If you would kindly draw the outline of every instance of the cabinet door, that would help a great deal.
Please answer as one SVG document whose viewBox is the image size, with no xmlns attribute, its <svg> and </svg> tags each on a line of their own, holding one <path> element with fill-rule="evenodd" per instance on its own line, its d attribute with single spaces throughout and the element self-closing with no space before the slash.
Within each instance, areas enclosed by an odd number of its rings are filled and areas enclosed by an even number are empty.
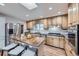
<svg viewBox="0 0 79 59">
<path fill-rule="evenodd" d="M 35 25 L 35 21 L 32 21 L 32 29 Z"/>
<path fill-rule="evenodd" d="M 63 29 L 67 29 L 68 27 L 68 17 L 67 16 L 63 16 L 62 23 L 62 25 Z"/>
<path fill-rule="evenodd" d="M 78 13 L 79 13 L 78 10 L 78 3 L 74 3 L 69 5 L 68 16 L 68 26 L 72 26 L 78 24 L 79 20 L 78 22 L 78 16 L 79 18 Z"/>
<path fill-rule="evenodd" d="M 30 22 L 28 22 L 27 27 L 28 25 L 28 29 L 32 29 L 33 25 L 32 26 L 32 21 Z"/>
<path fill-rule="evenodd" d="M 32 29 L 32 22 L 30 22 L 29 25 L 30 29 Z"/>
<path fill-rule="evenodd" d="M 78 21 L 77 22 L 78 18 L 78 4 L 77 3 L 73 3 L 73 24 L 71 25 L 76 25 Z"/>
<path fill-rule="evenodd" d="M 59 47 L 59 37 L 53 37 L 53 46 L 58 47 Z"/>
<path fill-rule="evenodd" d="M 68 14 L 68 25 L 69 27 L 72 26 L 73 16 L 73 8 L 72 4 L 69 5 Z"/>
<path fill-rule="evenodd" d="M 48 37 L 47 40 L 46 44 L 53 46 L 53 38 L 52 37 Z"/>
<path fill-rule="evenodd" d="M 27 29 L 30 29 L 29 24 L 29 22 L 27 22 Z"/>
<path fill-rule="evenodd" d="M 57 18 L 55 16 L 52 20 L 52 22 L 54 26 L 57 25 Z"/>
<path fill-rule="evenodd" d="M 62 16 L 58 16 L 57 19 L 57 25 L 61 26 L 62 24 Z"/>
<path fill-rule="evenodd" d="M 52 26 L 52 19 L 48 19 L 48 25 L 49 27 Z"/>
<path fill-rule="evenodd" d="M 64 47 L 65 45 L 65 41 L 63 40 L 66 40 L 62 37 L 60 37 L 60 48 L 66 48 Z"/>
<path fill-rule="evenodd" d="M 44 25 L 46 29 L 48 26 L 48 20 L 46 19 L 44 19 Z"/>
<path fill-rule="evenodd" d="M 49 20 L 46 19 L 44 19 L 39 21 L 42 21 L 40 22 L 44 24 L 44 28 L 47 28 L 48 26 L 48 22 L 47 21 Z"/>
</svg>

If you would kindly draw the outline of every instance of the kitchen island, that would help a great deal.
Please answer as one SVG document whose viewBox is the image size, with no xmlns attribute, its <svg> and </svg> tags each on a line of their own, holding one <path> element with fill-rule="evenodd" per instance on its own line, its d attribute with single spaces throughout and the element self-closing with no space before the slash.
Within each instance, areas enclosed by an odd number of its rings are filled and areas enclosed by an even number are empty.
<svg viewBox="0 0 79 59">
<path fill-rule="evenodd" d="M 18 44 L 20 42 L 25 44 L 28 45 L 36 47 L 38 47 L 42 44 L 44 44 L 45 38 L 43 37 L 37 37 L 27 38 L 26 36 L 20 37 L 22 38 L 15 36 L 11 36 L 11 40 L 14 40 L 16 43 L 16 40 Z"/>
</svg>

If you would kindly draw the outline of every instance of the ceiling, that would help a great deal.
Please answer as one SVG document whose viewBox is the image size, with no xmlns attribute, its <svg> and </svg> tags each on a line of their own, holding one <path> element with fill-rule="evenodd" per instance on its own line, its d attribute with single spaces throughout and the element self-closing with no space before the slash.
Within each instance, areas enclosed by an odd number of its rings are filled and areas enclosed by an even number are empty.
<svg viewBox="0 0 79 59">
<path fill-rule="evenodd" d="M 66 3 L 36 3 L 38 7 L 32 10 L 30 10 L 26 8 L 19 3 L 5 3 L 5 6 L 0 6 L 0 13 L 2 13 L 9 16 L 12 16 L 21 20 L 26 20 L 26 21 L 35 19 L 39 19 L 40 17 L 44 18 L 47 17 L 60 15 L 65 14 L 67 14 L 68 10 L 68 4 Z M 62 12 L 60 14 L 57 12 Z M 50 8 L 51 10 L 48 9 Z M 51 8 L 52 8 L 53 9 L 51 9 Z M 28 15 L 29 15 L 29 16 L 28 17 Z"/>
</svg>

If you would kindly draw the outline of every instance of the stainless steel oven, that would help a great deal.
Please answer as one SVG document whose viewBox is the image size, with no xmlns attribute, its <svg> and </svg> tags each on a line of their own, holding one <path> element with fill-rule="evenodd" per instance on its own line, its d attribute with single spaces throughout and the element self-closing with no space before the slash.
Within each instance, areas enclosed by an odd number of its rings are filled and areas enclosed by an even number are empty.
<svg viewBox="0 0 79 59">
<path fill-rule="evenodd" d="M 79 43 L 79 24 L 78 24 L 74 26 L 73 26 L 68 29 L 68 34 L 69 32 L 68 36 L 69 40 L 75 48 L 76 53 L 79 55 L 79 45 L 78 47 Z"/>
</svg>

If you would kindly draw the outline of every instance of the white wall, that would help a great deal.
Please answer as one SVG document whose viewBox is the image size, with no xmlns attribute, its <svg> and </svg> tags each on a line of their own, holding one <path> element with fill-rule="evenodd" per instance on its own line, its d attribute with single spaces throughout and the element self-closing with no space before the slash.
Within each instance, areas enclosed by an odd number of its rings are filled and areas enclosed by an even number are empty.
<svg viewBox="0 0 79 59">
<path fill-rule="evenodd" d="M 24 25 L 24 29 L 23 29 L 25 33 L 26 29 L 26 21 L 25 21 L 15 18 L 7 16 L 6 17 L 6 23 L 11 23 L 15 24 L 19 23 L 23 25 Z"/>
<path fill-rule="evenodd" d="M 5 46 L 5 23 L 11 23 L 16 24 L 17 23 L 24 24 L 26 22 L 21 20 L 20 20 L 16 18 L 11 17 L 2 15 L 1 13 L 0 16 L 0 49 L 3 49 L 1 48 Z"/>
<path fill-rule="evenodd" d="M 5 17 L 0 15 L 0 49 L 5 46 Z"/>
<path fill-rule="evenodd" d="M 11 23 L 16 24 L 17 23 L 24 24 L 25 21 L 23 21 L 19 19 L 17 19 L 12 17 L 6 16 L 6 23 Z"/>
</svg>

